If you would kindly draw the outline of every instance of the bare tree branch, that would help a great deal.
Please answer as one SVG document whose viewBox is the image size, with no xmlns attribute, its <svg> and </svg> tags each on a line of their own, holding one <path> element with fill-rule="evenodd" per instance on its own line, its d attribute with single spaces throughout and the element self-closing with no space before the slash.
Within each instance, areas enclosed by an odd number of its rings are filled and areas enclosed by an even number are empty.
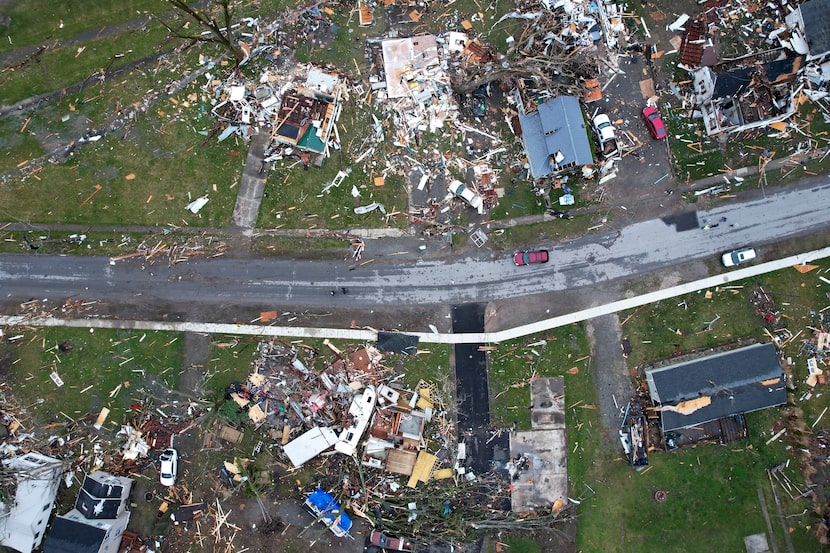
<svg viewBox="0 0 830 553">
<path fill-rule="evenodd" d="M 185 33 L 180 29 L 175 29 L 165 21 L 160 20 L 161 24 L 174 36 L 193 43 L 200 42 L 207 42 L 217 44 L 227 50 L 239 62 L 245 59 L 245 53 L 242 49 L 233 31 L 233 20 L 235 11 L 231 0 L 211 0 L 205 9 L 199 9 L 190 4 L 185 0 L 167 0 L 168 4 L 182 13 L 206 32 L 200 33 Z M 212 14 L 214 5 L 220 7 L 224 22 L 220 24 Z"/>
<path fill-rule="evenodd" d="M 597 74 L 596 57 L 592 52 L 586 52 L 581 45 L 565 36 L 563 22 L 560 18 L 551 15 L 529 20 L 525 23 L 516 44 L 503 58 L 482 64 L 465 64 L 452 78 L 452 88 L 459 94 L 468 95 L 480 86 L 491 82 L 511 80 L 516 81 L 524 78 L 533 80 L 540 89 L 574 94 L 579 88 L 579 81 Z"/>
</svg>

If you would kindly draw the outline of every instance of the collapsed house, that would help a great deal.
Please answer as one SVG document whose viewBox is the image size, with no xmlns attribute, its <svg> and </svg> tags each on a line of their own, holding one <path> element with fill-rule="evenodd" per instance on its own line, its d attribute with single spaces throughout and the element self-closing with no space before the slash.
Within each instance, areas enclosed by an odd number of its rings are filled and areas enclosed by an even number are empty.
<svg viewBox="0 0 830 553">
<path fill-rule="evenodd" d="M 691 440 L 693 433 L 698 439 L 717 437 L 727 441 L 745 434 L 743 414 L 784 404 L 786 400 L 786 390 L 783 370 L 774 344 L 755 344 L 725 352 L 646 371 L 646 377 L 651 398 L 660 419 L 663 433 L 674 432 L 682 433 Z"/>
<path fill-rule="evenodd" d="M 446 122 L 455 120 L 458 115 L 458 106 L 452 97 L 449 76 L 447 72 L 447 57 L 453 51 L 445 48 L 446 44 L 442 39 L 441 45 L 435 35 L 418 35 L 413 37 L 384 39 L 374 42 L 379 47 L 380 55 L 371 61 L 375 70 L 370 78 L 377 102 L 387 102 L 395 114 L 396 144 L 405 145 L 416 142 L 418 133 L 435 132 L 443 127 Z"/>
<path fill-rule="evenodd" d="M 222 81 L 210 79 L 207 86 L 212 93 L 214 105 L 211 112 L 218 120 L 226 125 L 218 137 L 221 142 L 235 134 L 246 140 L 257 130 L 270 133 L 269 156 L 279 157 L 284 152 L 289 155 L 294 149 L 307 153 L 309 161 L 319 164 L 330 152 L 330 148 L 340 148 L 336 124 L 342 110 L 345 88 L 338 73 L 309 64 L 297 66 L 293 71 L 283 75 L 265 69 L 258 83 L 246 83 L 235 77 Z"/>
<path fill-rule="evenodd" d="M 382 352 L 370 345 L 347 354 L 326 340 L 326 344 L 338 358 L 322 370 L 312 369 L 309 364 L 317 359 L 317 352 L 309 352 L 310 357 L 303 361 L 292 346 L 276 342 L 262 344 L 260 357 L 246 383 L 229 387 L 226 395 L 244 409 L 252 423 L 269 426 L 271 435 L 281 442 L 283 453 L 293 467 L 298 468 L 322 455 L 340 454 L 353 458 L 363 466 L 380 472 L 369 471 L 368 475 L 384 473 L 408 477 L 407 486 L 412 487 L 431 479 L 449 478 L 464 470 L 450 453 L 454 440 L 439 391 L 434 385 L 422 381 L 411 391 L 387 381 Z M 410 337 L 383 332 L 378 344 L 397 352 L 413 352 L 418 343 Z M 390 493 L 397 487 L 388 488 L 393 480 L 378 476 L 383 482 L 383 489 Z M 431 438 L 429 447 L 425 437 L 429 428 Z"/>
<path fill-rule="evenodd" d="M 511 510 L 515 512 L 527 512 L 550 506 L 561 508 L 567 503 L 568 491 L 567 458 L 568 450 L 565 420 L 564 377 L 538 378 L 531 381 L 531 430 L 510 432 L 510 460 L 506 465 L 511 479 L 510 492 Z"/>
<path fill-rule="evenodd" d="M 694 116 L 702 118 L 707 135 L 712 136 L 767 127 L 780 131 L 787 130 L 787 120 L 795 114 L 800 103 L 798 78 L 804 75 L 820 88 L 830 75 L 830 64 L 824 62 L 830 54 L 830 40 L 826 31 L 830 16 L 830 0 L 811 0 L 796 7 L 778 3 L 755 5 L 710 0 L 705 3 L 702 13 L 694 19 L 683 13 L 668 29 L 682 32 L 682 36 L 671 41 L 678 50 L 680 66 L 690 71 L 693 84 Z M 741 46 L 731 56 L 722 60 L 713 38 L 716 34 L 738 36 L 741 40 L 730 43 L 734 51 L 736 43 Z"/>
<path fill-rule="evenodd" d="M 707 67 L 696 70 L 693 74 L 694 100 L 702 116 L 707 135 L 712 136 L 726 132 L 732 133 L 768 126 L 775 126 L 789 118 L 797 111 L 793 85 L 801 69 L 804 59 L 802 55 L 754 65 L 750 65 L 719 73 Z"/>
<path fill-rule="evenodd" d="M 22 553 L 27 553 L 40 546 L 52 511 L 63 471 L 63 461 L 35 452 L 25 453 L 2 461 L 3 469 L 12 474 L 16 482 L 16 488 L 12 501 L 0 502 L 0 545 L 11 548 Z"/>
<path fill-rule="evenodd" d="M 130 517 L 128 506 L 133 480 L 129 478 L 116 476 L 102 471 L 95 471 L 85 477 L 74 507 L 68 514 L 56 516 L 43 544 L 43 553 L 117 553 L 121 542 L 121 537 L 127 527 Z"/>
</svg>

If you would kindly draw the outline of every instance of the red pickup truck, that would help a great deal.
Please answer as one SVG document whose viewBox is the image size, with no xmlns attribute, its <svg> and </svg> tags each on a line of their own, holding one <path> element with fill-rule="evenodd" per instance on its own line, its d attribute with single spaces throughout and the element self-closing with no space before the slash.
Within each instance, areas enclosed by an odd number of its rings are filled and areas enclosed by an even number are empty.
<svg viewBox="0 0 830 553">
<path fill-rule="evenodd" d="M 381 547 L 389 551 L 404 552 L 412 552 L 412 545 L 408 540 L 400 538 L 390 537 L 379 531 L 375 530 L 370 535 L 370 540 L 372 545 Z"/>
</svg>

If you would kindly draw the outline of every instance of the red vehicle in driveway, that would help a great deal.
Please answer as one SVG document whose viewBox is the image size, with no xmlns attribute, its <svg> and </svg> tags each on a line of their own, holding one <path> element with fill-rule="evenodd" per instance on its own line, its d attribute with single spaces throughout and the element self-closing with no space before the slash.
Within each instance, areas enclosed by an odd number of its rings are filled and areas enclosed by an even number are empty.
<svg viewBox="0 0 830 553">
<path fill-rule="evenodd" d="M 658 110 L 650 105 L 643 109 L 643 116 L 647 126 L 652 135 L 656 139 L 662 139 L 666 137 L 667 133 L 664 123 Z"/>
<path fill-rule="evenodd" d="M 380 531 L 374 530 L 370 535 L 371 544 L 377 546 L 384 548 L 388 551 L 403 552 L 412 552 L 412 545 L 408 540 L 399 538 L 391 537 L 386 535 Z"/>
<path fill-rule="evenodd" d="M 547 263 L 549 259 L 549 255 L 547 250 L 538 250 L 534 251 L 520 251 L 515 254 L 513 259 L 515 266 L 523 266 L 531 264 L 543 263 Z"/>
</svg>

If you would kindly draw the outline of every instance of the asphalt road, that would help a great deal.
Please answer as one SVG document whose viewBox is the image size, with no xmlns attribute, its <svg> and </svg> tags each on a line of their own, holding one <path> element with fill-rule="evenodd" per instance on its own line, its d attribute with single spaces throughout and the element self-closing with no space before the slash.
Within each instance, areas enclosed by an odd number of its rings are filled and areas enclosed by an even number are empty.
<svg viewBox="0 0 830 553">
<path fill-rule="evenodd" d="M 77 298 L 116 302 L 140 298 L 142 302 L 184 304 L 253 306 L 296 305 L 350 308 L 378 306 L 420 306 L 503 300 L 547 292 L 573 290 L 674 266 L 691 260 L 716 259 L 722 252 L 746 245 L 759 245 L 806 233 L 830 231 L 830 183 L 825 175 L 760 199 L 726 205 L 708 211 L 634 223 L 619 229 L 608 228 L 561 244 L 549 245 L 551 260 L 547 265 L 515 267 L 508 256 L 471 256 L 449 260 L 429 260 L 398 258 L 350 270 L 346 262 L 228 259 L 220 258 L 191 261 L 172 266 L 144 265 L 137 259 L 112 262 L 107 258 L 99 257 L 12 254 L 0 256 L 0 289 L 5 300 Z"/>
</svg>

